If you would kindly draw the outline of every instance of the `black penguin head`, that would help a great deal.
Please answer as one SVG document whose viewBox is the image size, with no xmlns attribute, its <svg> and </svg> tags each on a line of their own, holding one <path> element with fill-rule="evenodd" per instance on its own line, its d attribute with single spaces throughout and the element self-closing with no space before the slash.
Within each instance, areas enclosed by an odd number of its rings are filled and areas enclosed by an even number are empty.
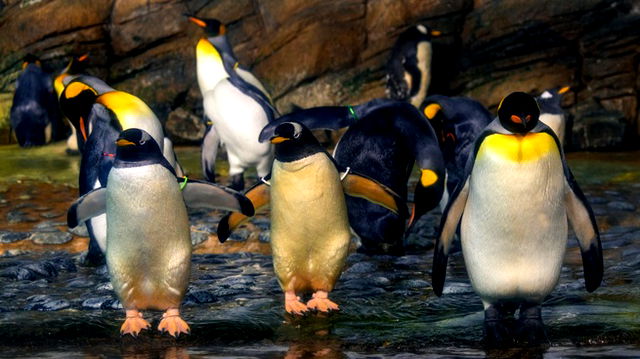
<svg viewBox="0 0 640 359">
<path fill-rule="evenodd" d="M 30 64 L 34 64 L 38 66 L 41 66 L 41 63 L 39 58 L 33 54 L 29 53 L 30 54 L 25 55 L 23 59 L 22 69 L 24 69 Z"/>
<path fill-rule="evenodd" d="M 200 18 L 190 15 L 186 15 L 191 22 L 195 24 L 204 29 L 208 37 L 213 37 L 226 34 L 226 29 L 225 25 L 220 22 L 220 21 L 216 19 L 212 19 Z"/>
<path fill-rule="evenodd" d="M 74 57 L 72 58 L 67 66 L 63 72 L 63 73 L 74 74 L 78 74 L 84 72 L 88 62 L 89 54 L 87 53 L 80 56 Z"/>
<path fill-rule="evenodd" d="M 275 156 L 278 161 L 283 162 L 290 162 L 301 159 L 322 151 L 324 150 L 308 128 L 297 122 L 283 122 L 276 127 L 273 135 L 270 139 L 271 143 L 275 144 Z"/>
<path fill-rule="evenodd" d="M 128 162 L 156 162 L 164 158 L 158 144 L 146 131 L 136 128 L 132 128 L 121 132 L 116 142 L 117 147 L 116 154 L 116 160 Z"/>
<path fill-rule="evenodd" d="M 415 29 L 420 33 L 430 39 L 433 37 L 438 37 L 442 35 L 441 31 L 435 30 L 426 25 L 422 24 L 420 24 L 415 26 Z"/>
<path fill-rule="evenodd" d="M 570 87 L 566 86 L 561 88 L 554 88 L 546 90 L 539 95 L 536 99 L 540 107 L 541 113 L 545 113 L 558 114 L 562 113 L 561 103 L 562 99 L 562 95 L 569 91 Z"/>
<path fill-rule="evenodd" d="M 89 132 L 89 127 L 88 118 L 92 108 L 98 96 L 96 90 L 89 86 L 81 82 L 74 81 L 69 83 L 63 90 L 59 100 L 61 110 L 78 132 L 81 143 L 86 142 Z"/>
<path fill-rule="evenodd" d="M 511 132 L 519 134 L 525 134 L 534 128 L 538 122 L 540 114 L 540 110 L 534 97 L 522 92 L 513 92 L 504 98 L 501 102 L 498 108 L 498 114 L 499 120 L 503 127 Z"/>
</svg>

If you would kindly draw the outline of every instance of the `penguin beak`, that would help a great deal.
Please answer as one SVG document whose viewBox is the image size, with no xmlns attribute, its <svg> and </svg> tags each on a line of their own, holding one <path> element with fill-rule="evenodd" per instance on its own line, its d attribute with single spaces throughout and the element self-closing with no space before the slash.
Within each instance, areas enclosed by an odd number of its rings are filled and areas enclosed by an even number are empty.
<svg viewBox="0 0 640 359">
<path fill-rule="evenodd" d="M 81 62 L 86 60 L 89 56 L 88 52 L 87 54 L 85 54 L 78 58 L 78 61 Z"/>
<path fill-rule="evenodd" d="M 190 16 L 188 17 L 189 21 L 190 21 L 203 28 L 207 27 L 206 26 L 206 23 L 203 21 L 192 16 Z"/>
<path fill-rule="evenodd" d="M 135 147 L 135 143 L 129 141 L 125 139 L 119 139 L 116 143 L 117 146 L 120 147 L 134 145 Z"/>
<path fill-rule="evenodd" d="M 522 124 L 522 125 L 525 129 L 529 120 L 529 116 L 528 116 L 525 118 L 515 115 L 511 115 L 511 121 L 518 124 Z"/>
<path fill-rule="evenodd" d="M 570 87 L 568 86 L 566 86 L 562 88 L 558 91 L 559 94 L 563 94 L 569 91 L 570 89 Z"/>
<path fill-rule="evenodd" d="M 442 35 L 442 32 L 438 30 L 433 30 L 430 32 L 432 37 L 438 37 Z"/>
<path fill-rule="evenodd" d="M 274 144 L 278 144 L 288 140 L 290 140 L 291 139 L 280 136 L 275 136 L 270 139 L 270 142 Z"/>
</svg>

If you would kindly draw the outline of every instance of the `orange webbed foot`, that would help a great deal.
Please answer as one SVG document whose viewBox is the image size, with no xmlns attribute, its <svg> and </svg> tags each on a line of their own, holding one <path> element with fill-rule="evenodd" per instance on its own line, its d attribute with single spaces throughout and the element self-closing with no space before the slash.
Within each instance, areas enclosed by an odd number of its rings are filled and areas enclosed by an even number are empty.
<svg viewBox="0 0 640 359">
<path fill-rule="evenodd" d="M 308 301 L 307 306 L 310 309 L 314 309 L 321 312 L 329 312 L 330 310 L 339 311 L 339 306 L 335 303 L 328 299 L 328 293 L 324 291 L 318 291 L 312 295 L 313 299 Z"/>
<path fill-rule="evenodd" d="M 181 334 L 190 334 L 190 328 L 188 324 L 181 318 L 178 309 L 169 309 L 163 314 L 163 318 L 157 327 L 160 332 L 167 332 L 170 336 L 176 337 Z"/>
<path fill-rule="evenodd" d="M 295 292 L 285 292 L 285 310 L 291 314 L 302 315 L 308 311 L 308 309 L 306 305 L 300 301 L 300 297 L 296 296 Z"/>
<path fill-rule="evenodd" d="M 129 334 L 135 337 L 143 330 L 150 328 L 150 323 L 143 319 L 142 314 L 136 310 L 126 310 L 126 318 L 124 322 L 121 327 L 120 332 L 122 336 Z"/>
</svg>

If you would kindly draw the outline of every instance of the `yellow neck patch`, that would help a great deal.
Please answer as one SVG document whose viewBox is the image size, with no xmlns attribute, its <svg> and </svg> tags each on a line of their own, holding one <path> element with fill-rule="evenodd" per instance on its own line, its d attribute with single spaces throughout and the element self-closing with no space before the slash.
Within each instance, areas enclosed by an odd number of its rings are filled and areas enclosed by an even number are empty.
<svg viewBox="0 0 640 359">
<path fill-rule="evenodd" d="M 65 98 L 69 99 L 78 96 L 81 92 L 85 90 L 89 90 L 93 92 L 93 93 L 97 95 L 97 93 L 94 89 L 87 85 L 81 82 L 74 82 L 70 84 L 65 88 L 64 93 Z"/>
<path fill-rule="evenodd" d="M 494 134 L 487 136 L 482 143 L 477 155 L 477 160 L 486 156 L 495 157 L 514 162 L 527 162 L 534 161 L 551 153 L 559 153 L 557 145 L 552 137 L 546 133 L 529 133 L 525 135 L 516 135 Z"/>
<path fill-rule="evenodd" d="M 129 119 L 139 118 L 144 117 L 155 116 L 149 107 L 140 99 L 128 93 L 120 91 L 111 91 L 99 96 L 95 101 L 103 105 L 115 113 L 123 129 L 131 128 L 128 125 Z"/>
<path fill-rule="evenodd" d="M 63 80 L 68 76 L 69 76 L 67 73 L 63 73 L 55 78 L 54 83 L 54 88 L 58 98 L 59 98 L 62 93 L 64 89 L 64 87 Z"/>
<path fill-rule="evenodd" d="M 220 53 L 217 50 L 206 38 L 201 38 L 198 43 L 196 49 L 196 53 L 197 59 L 204 60 L 216 61 L 221 63 L 222 61 Z"/>
</svg>

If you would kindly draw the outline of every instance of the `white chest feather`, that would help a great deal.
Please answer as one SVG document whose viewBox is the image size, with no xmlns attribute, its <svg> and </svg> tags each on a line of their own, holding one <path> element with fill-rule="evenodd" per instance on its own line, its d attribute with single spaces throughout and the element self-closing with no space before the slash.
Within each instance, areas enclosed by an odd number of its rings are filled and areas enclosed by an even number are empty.
<svg viewBox="0 0 640 359">
<path fill-rule="evenodd" d="M 419 89 L 415 96 L 411 96 L 410 103 L 416 107 L 420 106 L 420 105 L 426 96 L 431 80 L 432 47 L 431 42 L 420 42 L 417 47 L 417 61 L 421 76 Z"/>
</svg>

